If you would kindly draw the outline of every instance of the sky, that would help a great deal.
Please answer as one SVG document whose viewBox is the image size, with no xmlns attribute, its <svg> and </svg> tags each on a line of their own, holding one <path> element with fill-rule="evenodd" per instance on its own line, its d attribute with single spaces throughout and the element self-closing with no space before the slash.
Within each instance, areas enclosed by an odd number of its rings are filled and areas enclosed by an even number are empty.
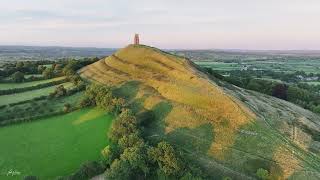
<svg viewBox="0 0 320 180">
<path fill-rule="evenodd" d="M 34 0 L 0 0 L 0 45 L 66 46 L 85 47 L 96 47 L 117 48 L 125 46 L 133 41 L 134 33 L 140 33 L 140 43 L 161 48 L 174 49 L 246 49 L 269 50 L 273 49 L 286 50 L 320 50 L 320 0 L 314 0 L 156 0 Z"/>
</svg>

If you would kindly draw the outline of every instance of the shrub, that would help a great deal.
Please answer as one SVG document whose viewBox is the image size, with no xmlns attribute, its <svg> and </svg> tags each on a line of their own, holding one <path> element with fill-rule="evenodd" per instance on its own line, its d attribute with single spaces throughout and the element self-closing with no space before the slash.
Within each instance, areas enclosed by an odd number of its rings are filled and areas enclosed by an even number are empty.
<svg viewBox="0 0 320 180">
<path fill-rule="evenodd" d="M 22 72 L 18 71 L 16 72 L 12 75 L 12 78 L 15 83 L 16 82 L 23 82 L 25 80 L 24 75 Z"/>
<path fill-rule="evenodd" d="M 94 161 L 92 162 L 88 162 L 82 165 L 78 171 L 74 173 L 70 176 L 66 178 L 61 178 L 59 179 L 76 180 L 86 180 L 91 178 L 104 172 L 106 168 L 104 164 L 101 162 Z"/>
<path fill-rule="evenodd" d="M 64 104 L 63 111 L 66 113 L 71 111 L 71 105 L 69 103 L 65 103 L 67 104 Z"/>
<path fill-rule="evenodd" d="M 269 172 L 266 170 L 262 168 L 259 168 L 256 173 L 257 177 L 260 179 L 264 180 L 268 179 L 269 175 Z"/>
</svg>

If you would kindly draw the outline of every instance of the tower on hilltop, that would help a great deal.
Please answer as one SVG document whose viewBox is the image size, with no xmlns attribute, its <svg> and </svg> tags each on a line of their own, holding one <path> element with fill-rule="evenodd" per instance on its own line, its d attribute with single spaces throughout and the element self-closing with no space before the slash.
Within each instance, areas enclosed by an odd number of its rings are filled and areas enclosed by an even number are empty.
<svg viewBox="0 0 320 180">
<path fill-rule="evenodd" d="M 140 44 L 139 39 L 139 34 L 135 34 L 134 39 L 134 43 L 135 45 L 139 45 Z"/>
</svg>

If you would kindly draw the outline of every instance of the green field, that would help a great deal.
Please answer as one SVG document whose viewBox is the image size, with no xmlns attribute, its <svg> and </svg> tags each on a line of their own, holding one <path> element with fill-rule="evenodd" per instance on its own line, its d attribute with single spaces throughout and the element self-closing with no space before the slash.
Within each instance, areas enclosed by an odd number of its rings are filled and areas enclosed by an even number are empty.
<svg viewBox="0 0 320 180">
<path fill-rule="evenodd" d="M 76 107 L 79 101 L 83 96 L 84 92 L 79 92 L 72 95 L 61 98 L 47 99 L 40 100 L 36 101 L 28 102 L 21 104 L 13 106 L 6 106 L 5 108 L 1 108 L 0 111 L 0 121 L 3 120 L 20 118 L 24 118 L 49 114 L 62 111 L 64 106 L 66 103 L 70 104 L 72 108 Z"/>
<path fill-rule="evenodd" d="M 48 95 L 55 90 L 56 87 L 60 85 L 55 85 L 57 86 L 52 86 L 40 89 L 29 91 L 21 93 L 12 94 L 8 95 L 4 95 L 0 96 L 0 106 L 12 103 L 16 103 L 18 102 L 32 99 L 36 97 Z M 69 88 L 73 86 L 74 85 L 70 82 L 69 82 L 61 84 L 66 88 Z"/>
<path fill-rule="evenodd" d="M 0 179 L 22 179 L 23 176 L 30 175 L 36 175 L 43 179 L 53 179 L 58 176 L 68 175 L 78 169 L 80 164 L 92 160 L 98 160 L 100 157 L 100 152 L 108 143 L 106 135 L 109 128 L 113 120 L 113 116 L 107 114 L 102 110 L 94 108 L 80 110 L 64 115 L 52 117 L 33 122 L 3 127 L 0 128 L 0 140 L 1 144 L 0 153 Z M 12 177 L 5 176 L 9 170 L 19 171 L 22 174 Z"/>
<path fill-rule="evenodd" d="M 315 81 L 311 82 L 304 82 L 310 85 L 320 85 L 320 81 Z"/>
<path fill-rule="evenodd" d="M 66 77 L 58 77 L 56 78 L 44 80 L 34 81 L 22 83 L 0 83 L 0 90 L 13 89 L 17 88 L 21 88 L 33 86 L 46 83 L 54 81 L 56 81 L 64 79 Z"/>
<path fill-rule="evenodd" d="M 23 76 L 26 78 L 30 78 L 31 76 L 36 77 L 43 77 L 43 75 L 41 74 L 28 74 Z"/>
</svg>

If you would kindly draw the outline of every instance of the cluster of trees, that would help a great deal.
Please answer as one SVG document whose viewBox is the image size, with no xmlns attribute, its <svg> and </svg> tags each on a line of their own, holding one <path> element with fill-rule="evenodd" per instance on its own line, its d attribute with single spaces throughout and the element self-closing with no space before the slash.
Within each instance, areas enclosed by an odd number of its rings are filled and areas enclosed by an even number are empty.
<svg viewBox="0 0 320 180">
<path fill-rule="evenodd" d="M 12 63 L 8 63 L 4 65 L 0 71 L 0 81 L 11 82 L 9 81 L 16 82 L 20 82 L 37 80 L 48 79 L 59 76 L 64 75 L 70 76 L 75 74 L 77 70 L 85 66 L 95 62 L 99 60 L 96 56 L 95 58 L 85 58 L 77 60 L 73 59 L 63 59 L 55 61 L 19 61 Z M 26 74 L 42 74 L 42 77 L 32 76 L 25 78 Z M 8 77 L 11 77 L 11 80 L 3 80 Z"/>
<path fill-rule="evenodd" d="M 109 133 L 109 137 L 112 143 L 106 147 L 102 152 L 105 158 L 105 161 L 108 168 L 106 172 L 107 179 L 148 179 L 151 177 L 155 177 L 158 179 L 168 178 L 179 179 L 202 179 L 203 174 L 199 168 L 196 168 L 185 162 L 182 155 L 176 151 L 172 145 L 165 141 L 161 141 L 153 145 L 143 138 L 142 131 L 144 122 L 136 118 L 130 109 L 123 109 L 118 117 L 114 122 Z"/>
<path fill-rule="evenodd" d="M 80 101 L 80 105 L 81 107 L 92 106 L 96 106 L 96 105 L 100 107 L 108 112 L 113 113 L 116 115 L 120 113 L 122 108 L 125 107 L 125 99 L 121 98 L 114 97 L 112 90 L 113 89 L 109 87 L 96 84 L 90 84 L 92 85 L 86 87 L 85 96 L 81 102 Z"/>
<path fill-rule="evenodd" d="M 244 74 L 240 74 L 236 73 L 236 74 L 231 73 L 230 76 L 226 77 L 222 76 L 216 72 L 211 69 L 205 69 L 206 72 L 215 77 L 221 80 L 223 80 L 240 87 L 247 89 L 252 90 L 269 95 L 291 102 L 296 104 L 306 109 L 308 109 L 316 113 L 320 113 L 320 86 L 316 86 L 310 85 L 303 83 L 293 84 L 295 83 L 283 83 L 271 81 L 266 80 L 258 79 L 251 75 L 246 73 Z"/>
</svg>

